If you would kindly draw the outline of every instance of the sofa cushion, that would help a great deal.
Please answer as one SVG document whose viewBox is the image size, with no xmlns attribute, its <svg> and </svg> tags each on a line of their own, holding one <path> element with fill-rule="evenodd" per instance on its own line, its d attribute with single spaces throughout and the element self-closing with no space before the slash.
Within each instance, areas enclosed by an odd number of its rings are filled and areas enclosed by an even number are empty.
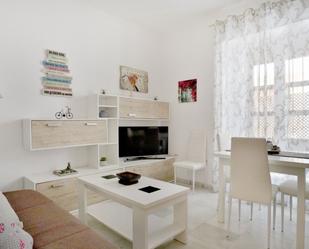
<svg viewBox="0 0 309 249">
<path fill-rule="evenodd" d="M 17 224 L 15 223 L 0 223 L 0 248 L 7 249 L 32 249 L 33 247 L 33 238 Z"/>
<path fill-rule="evenodd" d="M 60 208 L 52 202 L 49 202 L 44 204 L 40 205 L 17 212 L 18 215 L 24 224 L 24 228 L 33 236 L 34 240 L 34 248 L 39 248 L 53 242 L 66 237 L 72 234 L 77 233 L 88 228 L 83 225 L 74 217 L 70 214 L 64 210 Z"/>
<path fill-rule="evenodd" d="M 0 223 L 3 224 L 16 224 L 22 228 L 23 226 L 19 218 L 10 204 L 8 200 L 5 195 L 1 192 L 0 193 Z"/>
<path fill-rule="evenodd" d="M 31 190 L 18 190 L 20 191 L 16 191 L 8 192 L 4 193 L 11 205 L 15 211 L 16 212 L 29 208 L 37 206 L 46 203 L 52 202 L 51 200 L 39 193 L 35 191 Z"/>
<path fill-rule="evenodd" d="M 32 235 L 34 242 L 34 249 L 115 249 L 117 248 L 102 238 L 89 228 L 86 226 L 81 224 L 79 220 L 66 211 L 57 206 L 56 204 L 41 194 L 37 192 L 29 190 L 22 190 L 18 191 L 4 193 L 12 204 L 12 205 L 21 221 L 24 223 L 24 229 Z"/>
</svg>

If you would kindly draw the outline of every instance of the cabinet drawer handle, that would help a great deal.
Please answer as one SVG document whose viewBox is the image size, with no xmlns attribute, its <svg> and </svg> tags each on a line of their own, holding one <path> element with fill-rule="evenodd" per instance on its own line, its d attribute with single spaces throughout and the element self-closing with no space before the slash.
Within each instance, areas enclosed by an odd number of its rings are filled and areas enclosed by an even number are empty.
<svg viewBox="0 0 309 249">
<path fill-rule="evenodd" d="M 128 116 L 131 117 L 136 117 L 136 114 L 132 113 L 129 113 Z"/>
<path fill-rule="evenodd" d="M 63 124 L 59 123 L 47 123 L 47 125 L 45 126 L 52 127 L 59 127 Z"/>
<path fill-rule="evenodd" d="M 53 184 L 49 187 L 53 189 L 64 187 L 66 185 L 62 184 Z"/>
<path fill-rule="evenodd" d="M 97 123 L 94 123 L 88 122 L 84 124 L 87 126 L 97 126 Z"/>
</svg>

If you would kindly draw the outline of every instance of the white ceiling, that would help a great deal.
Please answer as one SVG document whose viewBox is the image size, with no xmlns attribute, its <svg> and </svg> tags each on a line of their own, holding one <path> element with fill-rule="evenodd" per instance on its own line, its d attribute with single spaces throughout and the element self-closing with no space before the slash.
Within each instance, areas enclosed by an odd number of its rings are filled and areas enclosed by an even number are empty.
<svg viewBox="0 0 309 249">
<path fill-rule="evenodd" d="M 188 18 L 202 14 L 210 14 L 216 10 L 233 3 L 239 2 L 241 0 L 92 0 L 88 1 L 102 8 L 107 13 L 137 22 L 159 29 L 165 28 L 169 26 L 189 19 Z"/>
</svg>

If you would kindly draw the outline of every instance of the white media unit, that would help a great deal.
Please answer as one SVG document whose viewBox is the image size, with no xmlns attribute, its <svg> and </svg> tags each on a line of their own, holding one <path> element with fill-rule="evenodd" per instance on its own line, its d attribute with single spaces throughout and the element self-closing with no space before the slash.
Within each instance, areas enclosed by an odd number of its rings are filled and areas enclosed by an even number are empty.
<svg viewBox="0 0 309 249">
<path fill-rule="evenodd" d="M 88 97 L 88 115 L 87 119 L 58 120 L 54 119 L 28 119 L 23 121 L 23 135 L 25 148 L 29 151 L 35 151 L 55 149 L 63 149 L 75 147 L 83 147 L 87 148 L 88 154 L 88 161 L 87 165 L 77 168 L 78 174 L 59 177 L 50 172 L 25 176 L 24 181 L 24 187 L 28 189 L 36 189 L 49 197 L 55 201 L 61 206 L 68 210 L 74 210 L 77 206 L 77 195 L 75 181 L 77 177 L 115 170 L 123 170 L 125 169 L 158 179 L 169 181 L 173 180 L 173 167 L 174 157 L 168 157 L 162 160 L 148 160 L 132 162 L 123 162 L 118 155 L 118 126 L 142 126 L 161 125 L 168 126 L 169 120 L 169 103 L 165 102 L 139 98 L 134 98 L 112 95 L 95 94 Z M 95 203 L 103 199 L 93 194 L 89 203 Z M 100 166 L 100 157 L 107 157 L 107 162 L 105 166 Z"/>
</svg>

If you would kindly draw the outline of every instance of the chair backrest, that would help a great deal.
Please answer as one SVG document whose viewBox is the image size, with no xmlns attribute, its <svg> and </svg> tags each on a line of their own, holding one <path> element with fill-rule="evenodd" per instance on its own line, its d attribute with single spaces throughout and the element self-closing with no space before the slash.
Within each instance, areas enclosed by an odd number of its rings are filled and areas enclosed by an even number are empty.
<svg viewBox="0 0 309 249">
<path fill-rule="evenodd" d="M 189 140 L 187 146 L 187 151 L 186 160 L 188 160 L 194 162 L 201 162 L 205 163 L 206 161 L 206 150 L 207 142 L 206 135 L 204 131 L 196 130 L 190 132 Z"/>
<path fill-rule="evenodd" d="M 232 149 L 231 148 L 231 137 L 226 133 L 220 133 L 219 135 L 219 132 L 216 136 L 217 148 L 218 151 L 223 151 Z"/>
<path fill-rule="evenodd" d="M 231 188 L 230 193 L 233 198 L 255 202 L 263 204 L 270 204 L 272 199 L 272 188 L 269 168 L 268 161 L 268 157 L 266 143 L 266 139 L 260 138 L 240 138 L 232 137 L 231 158 Z"/>
</svg>

